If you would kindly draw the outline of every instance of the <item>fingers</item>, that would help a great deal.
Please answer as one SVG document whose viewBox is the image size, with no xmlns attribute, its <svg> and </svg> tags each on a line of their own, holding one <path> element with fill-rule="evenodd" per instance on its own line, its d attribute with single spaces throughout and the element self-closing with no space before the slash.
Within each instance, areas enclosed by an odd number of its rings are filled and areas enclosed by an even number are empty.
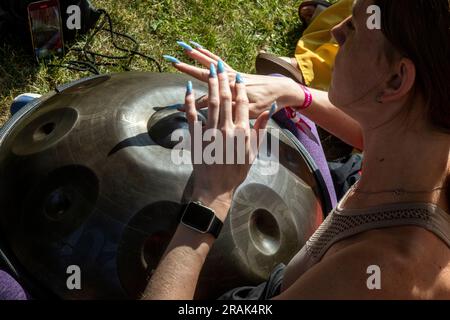
<svg viewBox="0 0 450 320">
<path fill-rule="evenodd" d="M 269 111 L 265 111 L 257 118 L 254 124 L 254 130 L 257 131 L 266 130 L 267 124 L 270 118 L 270 113 Z"/>
<path fill-rule="evenodd" d="M 189 41 L 196 49 L 197 50 L 204 54 L 210 58 L 216 61 L 217 63 L 220 59 L 221 61 L 220 57 L 214 54 L 210 51 L 198 43 L 197 43 L 193 41 Z"/>
<path fill-rule="evenodd" d="M 216 67 L 218 60 L 213 59 L 210 57 L 199 51 L 199 50 L 194 49 L 190 51 L 186 50 L 185 53 L 192 59 L 198 62 L 205 67 L 209 68 L 209 67 L 211 63 L 215 65 Z"/>
<path fill-rule="evenodd" d="M 182 62 L 178 62 L 176 63 L 172 61 L 170 61 L 176 69 L 183 73 L 187 74 L 203 82 L 208 82 L 210 71 L 205 69 L 199 68 Z M 225 72 L 226 68 L 224 64 L 222 60 L 222 67 Z M 209 63 L 208 68 L 211 67 Z M 216 65 L 215 61 L 213 64 Z M 217 65 L 218 67 L 218 62 Z"/>
<path fill-rule="evenodd" d="M 235 92 L 236 99 L 235 97 L 235 124 L 243 128 L 249 127 L 249 102 L 244 81 L 241 75 L 237 73 L 236 77 Z"/>
<path fill-rule="evenodd" d="M 259 148 L 264 138 L 267 125 L 270 118 L 270 113 L 269 111 L 265 111 L 257 118 L 254 124 L 254 132 L 256 136 L 253 138 L 256 138 L 256 144 L 255 148 L 259 150 Z M 253 150 L 256 155 L 257 151 L 257 150 Z"/>
<path fill-rule="evenodd" d="M 208 107 L 209 96 L 208 95 L 204 95 L 196 100 L 196 109 L 199 110 Z"/>
<path fill-rule="evenodd" d="M 206 95 L 204 95 L 200 97 L 195 100 L 195 108 L 198 110 L 200 110 L 208 107 L 208 95 L 204 94 Z M 185 105 L 183 104 L 177 104 L 179 105 L 174 105 L 173 108 L 175 108 L 180 111 L 185 112 Z"/>
<path fill-rule="evenodd" d="M 204 48 L 197 48 L 197 50 L 213 60 L 217 62 L 220 60 L 224 61 L 220 58 L 220 57 L 214 54 L 208 50 Z M 226 70 L 229 71 L 234 71 L 234 69 L 229 65 L 225 62 L 223 62 Z"/>
<path fill-rule="evenodd" d="M 222 59 L 220 57 L 214 54 L 205 48 L 196 48 L 196 50 L 197 50 L 206 56 L 217 62 Z"/>
<path fill-rule="evenodd" d="M 208 50 L 203 48 L 198 48 L 194 50 L 186 52 L 188 56 L 205 66 L 208 66 L 208 64 L 214 63 L 215 66 L 217 66 L 218 61 L 222 60 L 223 61 L 220 57 L 212 53 Z M 234 71 L 234 69 L 225 62 L 223 62 L 226 71 Z"/>
<path fill-rule="evenodd" d="M 178 63 L 173 63 L 173 66 L 178 70 L 183 73 L 187 74 L 203 82 L 207 82 L 209 77 L 209 71 L 204 69 L 193 66 L 190 65 L 185 63 L 180 62 Z"/>
<path fill-rule="evenodd" d="M 219 85 L 216 68 L 212 62 L 210 68 L 210 74 L 208 82 L 209 82 L 209 90 L 208 113 L 208 117 L 207 128 L 218 128 L 220 109 Z"/>
<path fill-rule="evenodd" d="M 274 102 L 271 107 L 269 111 L 266 111 L 261 114 L 256 120 L 254 124 L 254 129 L 258 131 L 261 130 L 265 130 L 267 126 L 267 124 L 269 120 L 277 110 L 277 104 L 278 103 Z"/>
<path fill-rule="evenodd" d="M 220 109 L 219 120 L 219 127 L 221 128 L 227 126 L 233 126 L 232 105 L 232 96 L 227 72 L 225 72 L 225 68 L 221 59 L 218 63 L 217 71 L 218 75 L 219 85 Z"/>
<path fill-rule="evenodd" d="M 208 68 L 211 63 L 217 64 L 217 61 L 200 52 L 199 51 L 194 49 L 188 44 L 182 41 L 177 41 L 177 44 L 181 46 L 189 57 L 203 65 L 203 66 Z M 196 45 L 196 46 L 200 47 L 202 46 L 196 43 L 195 43 L 191 43 Z"/>
<path fill-rule="evenodd" d="M 211 63 L 215 63 L 214 64 L 216 68 L 219 60 L 223 60 L 221 58 L 199 44 L 193 41 L 188 41 L 196 48 L 192 50 L 189 50 L 193 48 L 191 47 L 181 46 L 187 51 L 185 51 L 190 57 L 199 62 L 204 66 L 208 68 Z M 228 71 L 235 71 L 228 64 L 224 62 L 225 69 Z"/>
<path fill-rule="evenodd" d="M 209 68 L 212 63 L 217 68 L 219 61 L 221 61 L 220 57 L 212 53 L 208 50 L 204 48 L 199 44 L 192 41 L 190 42 L 197 48 L 195 49 L 189 45 L 183 42 L 179 41 L 177 43 L 182 47 L 187 55 L 205 67 Z M 178 70 L 183 73 L 185 73 L 203 82 L 208 82 L 209 76 L 209 71 L 204 69 L 193 66 L 182 62 L 176 58 L 168 55 L 163 55 L 164 59 L 171 63 Z M 222 66 L 223 70 L 229 72 L 234 78 L 235 71 L 229 65 L 222 61 Z"/>
<path fill-rule="evenodd" d="M 186 117 L 188 121 L 189 125 L 189 129 L 192 138 L 194 135 L 194 125 L 197 121 L 197 111 L 195 107 L 195 101 L 192 83 L 191 81 L 188 81 L 186 89 L 185 104 Z"/>
</svg>

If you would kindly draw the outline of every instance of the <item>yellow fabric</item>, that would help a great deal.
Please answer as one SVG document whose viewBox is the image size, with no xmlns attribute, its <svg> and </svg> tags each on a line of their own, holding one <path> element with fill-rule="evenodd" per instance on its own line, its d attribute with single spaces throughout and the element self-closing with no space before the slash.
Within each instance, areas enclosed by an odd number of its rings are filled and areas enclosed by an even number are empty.
<svg viewBox="0 0 450 320">
<path fill-rule="evenodd" d="M 332 70 L 334 66 L 334 62 L 338 49 L 337 43 L 333 40 L 330 32 L 333 27 L 340 23 L 346 18 L 351 15 L 352 7 L 354 0 L 340 0 L 319 14 L 312 22 L 304 32 L 302 37 L 297 44 L 295 56 L 304 78 L 305 84 L 314 88 L 327 91 L 330 85 Z"/>
</svg>

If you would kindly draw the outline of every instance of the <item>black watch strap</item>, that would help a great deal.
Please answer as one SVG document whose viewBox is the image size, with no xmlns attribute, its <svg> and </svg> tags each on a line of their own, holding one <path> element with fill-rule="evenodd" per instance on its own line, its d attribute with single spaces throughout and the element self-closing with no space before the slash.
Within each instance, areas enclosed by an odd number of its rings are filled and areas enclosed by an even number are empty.
<svg viewBox="0 0 450 320">
<path fill-rule="evenodd" d="M 219 236 L 223 226 L 223 222 L 216 216 L 214 216 L 213 220 L 210 227 L 209 232 L 211 234 L 217 239 Z"/>
</svg>

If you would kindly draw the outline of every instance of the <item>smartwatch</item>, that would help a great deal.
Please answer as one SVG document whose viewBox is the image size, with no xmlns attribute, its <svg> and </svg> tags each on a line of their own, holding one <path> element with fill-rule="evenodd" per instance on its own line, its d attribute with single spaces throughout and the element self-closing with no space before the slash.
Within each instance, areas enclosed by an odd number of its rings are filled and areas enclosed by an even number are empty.
<svg viewBox="0 0 450 320">
<path fill-rule="evenodd" d="M 200 202 L 190 202 L 186 207 L 183 214 L 181 219 L 181 223 L 191 229 L 203 234 L 207 234 L 208 233 L 212 235 L 217 239 L 223 226 L 223 223 L 216 215 L 214 210 L 205 206 Z"/>
</svg>

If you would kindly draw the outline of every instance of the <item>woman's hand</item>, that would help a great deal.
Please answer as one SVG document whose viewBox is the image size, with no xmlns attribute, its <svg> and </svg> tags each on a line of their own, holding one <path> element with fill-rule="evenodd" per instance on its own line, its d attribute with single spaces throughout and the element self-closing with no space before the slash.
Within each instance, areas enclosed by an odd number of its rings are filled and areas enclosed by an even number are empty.
<svg viewBox="0 0 450 320">
<path fill-rule="evenodd" d="M 269 110 L 272 104 L 276 101 L 278 106 L 277 112 L 287 106 L 293 106 L 302 104 L 303 95 L 301 90 L 299 90 L 298 84 L 291 79 L 284 77 L 279 77 L 245 74 L 240 74 L 245 82 L 249 104 L 249 117 L 255 119 L 265 111 Z M 212 64 L 217 67 L 219 61 L 223 61 L 219 57 L 208 50 L 199 46 L 195 49 L 183 43 L 185 49 L 185 53 L 191 58 L 207 68 Z M 200 68 L 175 60 L 172 61 L 175 68 L 182 72 L 192 76 L 203 82 L 208 82 L 209 78 L 209 70 Z M 224 73 L 227 73 L 229 84 L 233 92 L 235 84 L 237 72 L 229 65 L 223 62 Z M 205 97 L 196 102 L 196 108 L 199 109 L 207 107 L 208 99 Z M 232 92 L 233 103 L 231 107 L 235 108 L 236 95 Z"/>
<path fill-rule="evenodd" d="M 225 220 L 234 190 L 244 181 L 257 154 L 259 145 L 258 137 L 261 130 L 265 130 L 267 124 L 269 112 L 262 112 L 251 130 L 249 119 L 249 102 L 243 78 L 239 74 L 235 74 L 235 84 L 231 88 L 228 74 L 225 70 L 225 65 L 220 61 L 216 72 L 215 64 L 211 63 L 210 70 L 207 80 L 209 86 L 208 105 L 208 119 L 206 125 L 202 127 L 202 123 L 198 121 L 194 95 L 191 82 L 188 86 L 185 101 L 185 108 L 191 136 L 191 156 L 194 169 L 193 174 L 194 189 L 193 194 L 193 200 L 200 200 L 206 205 L 212 207 L 221 219 Z M 213 143 L 215 147 L 214 160 L 204 158 L 208 155 L 205 148 Z M 234 113 L 232 108 L 233 95 L 235 103 Z M 202 139 L 195 138 L 197 134 L 202 134 Z M 194 145 L 199 141 L 203 141 L 201 146 Z M 214 141 L 205 143 L 203 140 Z M 199 156 L 202 161 L 198 163 Z"/>
</svg>

